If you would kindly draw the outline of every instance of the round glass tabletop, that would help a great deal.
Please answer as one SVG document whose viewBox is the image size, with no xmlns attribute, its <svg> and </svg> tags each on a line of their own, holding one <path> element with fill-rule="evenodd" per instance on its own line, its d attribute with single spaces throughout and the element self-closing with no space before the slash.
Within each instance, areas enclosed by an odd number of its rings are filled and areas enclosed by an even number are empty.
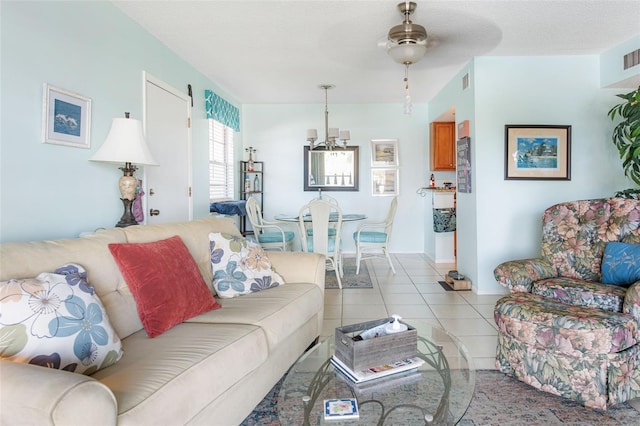
<svg viewBox="0 0 640 426">
<path fill-rule="evenodd" d="M 290 369 L 281 387 L 277 406 L 280 423 L 284 425 L 318 425 L 322 424 L 341 425 L 398 425 L 455 425 L 463 416 L 471 402 L 475 385 L 475 373 L 468 351 L 458 339 L 441 329 L 419 320 L 402 320 L 418 330 L 418 357 L 426 362 L 416 369 L 360 383 L 354 383 L 335 369 L 330 360 L 334 353 L 334 337 L 326 339 L 306 352 Z M 359 419 L 341 420 L 325 420 L 323 410 L 326 399 L 356 398 L 358 405 Z"/>
<path fill-rule="evenodd" d="M 364 214 L 342 214 L 342 222 L 357 221 L 367 219 L 367 216 Z M 280 214 L 275 216 L 275 220 L 287 222 L 299 222 L 299 216 L 295 215 L 290 215 Z M 336 222 L 338 217 L 336 213 L 331 213 L 329 217 L 329 222 Z M 312 219 L 310 215 L 305 215 L 302 219 L 306 222 L 311 222 Z"/>
</svg>

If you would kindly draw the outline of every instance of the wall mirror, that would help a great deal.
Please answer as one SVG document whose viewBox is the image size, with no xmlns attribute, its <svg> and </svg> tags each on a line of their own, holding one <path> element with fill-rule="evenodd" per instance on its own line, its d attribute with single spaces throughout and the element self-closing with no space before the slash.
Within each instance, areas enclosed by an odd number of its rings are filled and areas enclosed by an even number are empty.
<svg viewBox="0 0 640 426">
<path fill-rule="evenodd" d="M 319 190 L 328 191 L 358 191 L 359 176 L 358 172 L 359 158 L 359 146 L 348 146 L 345 148 L 336 148 L 331 151 L 325 148 L 317 148 L 310 150 L 309 146 L 304 146 L 304 191 L 315 191 Z"/>
</svg>

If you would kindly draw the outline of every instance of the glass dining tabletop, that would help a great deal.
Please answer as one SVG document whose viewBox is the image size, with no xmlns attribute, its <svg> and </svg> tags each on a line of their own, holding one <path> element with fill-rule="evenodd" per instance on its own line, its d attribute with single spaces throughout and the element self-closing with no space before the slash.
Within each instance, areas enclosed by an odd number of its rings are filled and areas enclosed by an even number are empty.
<svg viewBox="0 0 640 426">
<path fill-rule="evenodd" d="M 367 216 L 364 214 L 342 214 L 342 222 L 357 221 L 367 219 Z M 275 216 L 275 219 L 279 221 L 290 222 L 299 222 L 299 215 L 292 215 L 280 214 Z M 336 222 L 338 219 L 338 215 L 335 213 L 331 213 L 329 217 L 329 222 Z M 312 220 L 311 215 L 305 215 L 302 219 L 306 222 L 311 222 Z"/>
</svg>

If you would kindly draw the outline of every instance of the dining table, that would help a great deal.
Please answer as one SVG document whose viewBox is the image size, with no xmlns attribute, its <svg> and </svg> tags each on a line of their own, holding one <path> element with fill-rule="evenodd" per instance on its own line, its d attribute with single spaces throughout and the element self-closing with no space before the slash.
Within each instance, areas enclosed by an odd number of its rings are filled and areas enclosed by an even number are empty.
<svg viewBox="0 0 640 426">
<path fill-rule="evenodd" d="M 355 213 L 351 214 L 342 214 L 342 222 L 347 222 L 363 220 L 367 219 L 367 216 L 364 214 Z M 278 214 L 273 218 L 276 220 L 286 222 L 299 222 L 299 215 Z M 335 213 L 331 213 L 329 216 L 329 222 L 338 222 L 338 215 Z M 312 220 L 311 215 L 303 215 L 303 222 L 311 222 Z"/>
</svg>

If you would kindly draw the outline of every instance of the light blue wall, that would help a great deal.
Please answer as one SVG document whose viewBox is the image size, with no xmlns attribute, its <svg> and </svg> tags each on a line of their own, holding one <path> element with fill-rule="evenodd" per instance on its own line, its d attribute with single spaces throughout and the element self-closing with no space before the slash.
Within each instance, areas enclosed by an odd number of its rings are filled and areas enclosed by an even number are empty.
<svg viewBox="0 0 640 426">
<path fill-rule="evenodd" d="M 477 228 L 476 211 L 477 195 L 474 169 L 476 168 L 477 154 L 477 144 L 475 140 L 475 97 L 474 62 L 472 61 L 457 74 L 436 97 L 429 104 L 429 122 L 436 121 L 443 113 L 455 107 L 455 122 L 460 123 L 469 119 L 469 135 L 471 139 L 472 187 L 472 193 L 456 193 L 456 213 L 457 263 L 456 268 L 466 274 L 464 271 L 474 271 L 477 267 L 477 247 L 476 240 Z M 432 258 L 434 257 L 432 245 L 435 238 L 432 225 L 431 199 L 427 198 L 425 202 L 425 218 L 427 222 L 426 228 L 427 232 L 425 239 L 427 243 L 425 252 Z M 457 182 L 455 173 L 444 174 L 436 172 L 436 176 L 443 174 L 453 182 Z M 463 90 L 462 79 L 465 74 L 469 75 L 469 86 Z"/>
<path fill-rule="evenodd" d="M 478 293 L 502 292 L 492 278 L 493 267 L 504 260 L 533 256 L 539 252 L 540 219 L 543 209 L 556 202 L 573 199 L 610 196 L 615 190 L 633 186 L 624 176 L 610 134 L 613 127 L 605 114 L 616 101 L 617 89 L 601 89 L 601 71 L 610 57 L 606 54 L 601 57 L 480 57 L 471 62 L 429 105 L 415 105 L 412 117 L 403 116 L 401 105 L 330 105 L 330 125 L 350 129 L 354 144 L 360 145 L 360 191 L 356 193 L 332 193 L 348 211 L 365 212 L 372 220 L 384 218 L 390 198 L 370 196 L 370 139 L 398 137 L 400 157 L 400 201 L 392 245 L 393 252 L 429 252 L 431 228 L 430 202 L 414 192 L 428 180 L 428 124 L 452 106 L 456 106 L 456 122 L 469 119 L 472 142 L 473 193 L 458 195 L 458 270 L 470 276 Z M 105 139 L 112 119 L 129 110 L 134 118 L 142 117 L 142 73 L 143 69 L 178 89 L 193 85 L 195 100 L 193 115 L 194 217 L 208 215 L 207 126 L 203 109 L 203 90 L 209 87 L 235 104 L 234 98 L 196 71 L 108 2 L 2 2 L 1 6 L 1 39 L 0 242 L 75 236 L 81 232 L 114 225 L 122 213 L 117 185 L 120 172 L 115 166 L 87 161 Z M 241 158 L 247 145 L 258 149 L 256 159 L 266 162 L 265 189 L 265 214 L 292 213 L 314 195 L 302 191 L 302 152 L 306 128 L 318 128 L 322 134 L 324 104 L 310 105 L 242 105 L 242 133 L 236 134 L 237 154 Z M 504 124 L 572 124 L 572 180 L 567 182 L 504 181 Z M 41 144 L 42 86 L 44 82 L 90 97 L 93 101 L 91 150 Z M 471 88 L 462 92 L 460 78 L 467 70 L 471 76 Z M 344 251 L 354 251 L 353 242 L 347 237 Z M 453 179 L 450 174 L 437 174 L 438 180 Z"/>
<path fill-rule="evenodd" d="M 615 90 L 600 88 L 599 56 L 555 57 L 479 57 L 474 59 L 472 66 L 472 80 L 475 111 L 469 114 L 471 121 L 473 176 L 473 192 L 470 203 L 465 202 L 467 195 L 459 193 L 458 240 L 458 269 L 471 278 L 476 291 L 480 294 L 499 293 L 504 291 L 494 280 L 492 270 L 502 261 L 539 256 L 541 235 L 541 215 L 546 207 L 563 201 L 611 196 L 614 191 L 631 186 L 623 174 L 615 148 L 610 141 L 610 134 L 613 127 L 607 116 L 607 111 L 615 102 Z M 571 181 L 504 181 L 504 128 L 505 124 L 555 124 L 572 126 Z M 465 100 L 450 87 L 459 86 L 459 79 L 455 78 L 429 107 L 437 115 L 434 105 L 448 98 Z M 475 234 L 464 231 L 477 229 Z M 468 113 L 468 108 L 457 119 Z"/>
<path fill-rule="evenodd" d="M 360 183 L 358 192 L 329 192 L 331 196 L 338 200 L 344 213 L 366 213 L 370 220 L 382 221 L 386 215 L 391 198 L 371 196 L 371 139 L 399 139 L 400 185 L 399 201 L 390 251 L 401 253 L 419 253 L 423 251 L 424 242 L 423 199 L 416 194 L 416 189 L 426 184 L 428 177 L 425 166 L 428 146 L 427 105 L 413 105 L 413 116 L 404 116 L 401 104 L 382 104 L 332 105 L 329 97 L 329 126 L 350 130 L 352 139 L 349 144 L 360 146 Z M 305 141 L 307 128 L 317 128 L 320 137 L 324 137 L 324 104 L 319 104 L 305 105 L 244 105 L 242 130 L 245 146 L 252 146 L 257 149 L 256 159 L 265 162 L 264 188 L 265 194 L 264 209 L 265 217 L 269 219 L 280 213 L 297 213 L 300 207 L 317 194 L 303 191 L 303 146 L 309 143 Z M 343 250 L 347 252 L 354 252 L 355 248 L 351 234 L 355 231 L 356 223 L 345 224 Z"/>
<path fill-rule="evenodd" d="M 208 215 L 208 134 L 204 111 L 204 89 L 209 88 L 215 90 L 230 101 L 234 100 L 173 53 L 109 2 L 13 2 L 1 1 L 1 71 L 0 214 L 0 241 L 19 241 L 77 236 L 81 232 L 114 225 L 123 213 L 117 182 L 121 173 L 114 164 L 89 162 L 89 158 L 102 144 L 108 132 L 112 118 L 123 116 L 124 111 L 130 111 L 132 118 L 142 119 L 142 72 L 147 71 L 170 85 L 186 92 L 187 84 L 192 84 L 194 96 L 193 127 L 194 217 Z M 42 96 L 44 82 L 92 98 L 91 149 L 82 149 L 41 143 Z M 241 145 L 241 135 L 236 138 Z"/>
<path fill-rule="evenodd" d="M 630 83 L 635 76 L 635 82 L 639 81 L 636 77 L 640 76 L 640 64 L 625 70 L 624 67 L 623 56 L 631 52 L 640 49 L 640 34 L 629 40 L 604 52 L 600 58 L 600 69 L 601 73 L 600 80 L 602 87 L 621 87 L 633 89 L 637 88 L 638 84 Z"/>
</svg>

